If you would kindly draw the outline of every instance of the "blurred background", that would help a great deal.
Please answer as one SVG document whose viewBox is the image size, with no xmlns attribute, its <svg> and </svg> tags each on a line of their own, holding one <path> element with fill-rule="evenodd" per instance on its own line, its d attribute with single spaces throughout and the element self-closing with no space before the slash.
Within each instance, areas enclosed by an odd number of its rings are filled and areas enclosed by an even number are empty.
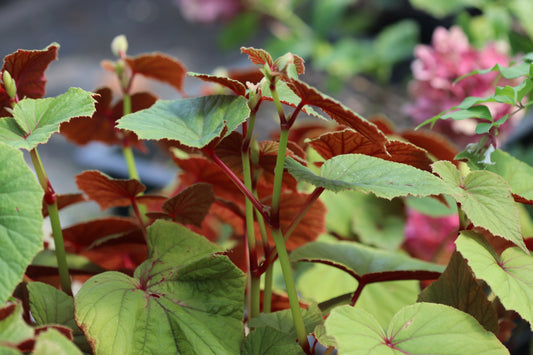
<svg viewBox="0 0 533 355">
<path fill-rule="evenodd" d="M 457 32 L 445 34 L 451 48 L 429 50 L 432 62 L 438 63 L 446 53 L 461 59 L 455 51 L 464 50 L 464 40 L 470 52 L 482 53 L 487 44 L 496 43 L 498 52 L 507 58 L 533 50 L 533 26 L 525 14 L 533 12 L 533 2 L 526 0 L 499 1 L 483 0 L 450 1 L 446 0 L 187 0 L 1 0 L 0 5 L 0 55 L 5 56 L 19 49 L 42 49 L 56 41 L 60 46 L 59 57 L 47 70 L 47 96 L 57 96 L 73 86 L 93 91 L 102 86 L 116 85 L 116 78 L 100 66 L 101 60 L 113 58 L 110 48 L 111 39 L 120 34 L 126 35 L 129 43 L 128 55 L 159 51 L 179 59 L 190 72 L 211 73 L 222 68 L 245 68 L 251 64 L 239 49 L 242 45 L 266 48 L 275 57 L 290 51 L 306 59 L 305 80 L 367 118 L 381 113 L 400 127 L 414 126 L 414 115 L 405 106 L 419 99 L 408 89 L 413 80 L 412 63 L 415 58 L 428 65 L 427 58 L 417 57 L 416 46 L 431 44 L 435 29 L 440 26 L 447 28 L 458 25 L 461 38 L 457 38 Z M 60 192 L 77 191 L 72 176 L 83 170 L 95 168 L 119 177 L 126 177 L 125 166 L 119 152 L 114 160 L 114 148 L 98 145 L 78 148 L 56 134 L 49 145 L 39 148 L 42 158 L 56 190 Z M 141 156 L 139 168 L 142 180 L 155 187 L 162 186 L 177 173 L 172 167 L 157 165 L 157 159 L 143 161 Z M 179 99 L 179 94 L 166 85 L 147 81 L 141 83 L 164 99 Z M 185 84 L 186 94 L 193 96 L 200 93 L 201 81 L 187 77 Z M 455 80 L 457 73 L 443 73 L 447 80 Z M 264 120 L 267 127 L 274 121 Z M 434 106 L 440 111 L 442 107 L 430 102 Z"/>
</svg>

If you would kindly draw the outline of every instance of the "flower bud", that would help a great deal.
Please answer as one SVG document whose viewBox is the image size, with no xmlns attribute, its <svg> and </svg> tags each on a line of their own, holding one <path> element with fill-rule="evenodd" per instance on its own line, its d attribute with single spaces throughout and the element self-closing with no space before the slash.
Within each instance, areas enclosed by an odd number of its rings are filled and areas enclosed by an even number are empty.
<svg viewBox="0 0 533 355">
<path fill-rule="evenodd" d="M 118 35 L 112 40 L 111 47 L 112 53 L 117 57 L 121 57 L 126 54 L 128 48 L 128 44 L 127 39 L 125 35 Z"/>
<path fill-rule="evenodd" d="M 16 88 L 16 84 L 9 72 L 5 69 L 3 72 L 3 80 L 5 89 L 7 93 L 11 99 L 15 99 L 17 90 Z"/>
</svg>

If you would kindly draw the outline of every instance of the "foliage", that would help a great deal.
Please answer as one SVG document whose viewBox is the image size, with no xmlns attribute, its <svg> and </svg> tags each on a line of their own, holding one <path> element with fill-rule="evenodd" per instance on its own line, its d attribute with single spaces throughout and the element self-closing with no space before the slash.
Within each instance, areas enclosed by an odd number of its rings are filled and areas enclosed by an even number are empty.
<svg viewBox="0 0 533 355">
<path fill-rule="evenodd" d="M 435 116 L 426 123 L 477 116 L 480 140 L 456 156 L 451 144 L 441 136 L 425 131 L 396 131 L 382 119 L 371 122 L 302 80 L 305 70 L 303 58 L 291 53 L 275 58 L 264 50 L 244 46 L 241 50 L 258 69 L 244 78 L 193 73 L 189 76 L 203 80 L 215 94 L 198 97 L 187 96 L 183 83 L 187 70 L 178 60 L 159 53 L 128 56 L 126 37 L 117 37 L 111 46 L 117 58 L 102 64 L 116 75 L 122 92 L 114 94 L 106 87 L 92 93 L 74 88 L 55 98 L 44 98 L 44 70 L 57 53 L 58 44 L 39 51 L 18 51 L 4 59 L 2 91 L 5 115 L 0 121 L 0 187 L 0 264 L 5 275 L 0 284 L 0 350 L 4 353 L 58 353 L 135 354 L 139 353 L 220 354 L 315 354 L 320 343 L 328 354 L 365 352 L 390 353 L 508 353 L 511 324 L 533 322 L 531 304 L 532 242 L 524 232 L 532 220 L 520 212 L 524 204 L 532 204 L 530 180 L 532 167 L 494 147 L 502 121 L 491 116 L 486 104 L 496 102 L 523 110 L 530 105 L 532 62 L 529 55 L 512 67 L 498 65 L 476 74 L 496 73 L 519 83 L 496 88 L 493 95 L 467 98 L 453 110 Z M 79 145 L 96 140 L 121 147 L 129 165 L 130 179 L 118 179 L 95 170 L 76 175 L 76 184 L 83 193 L 56 195 L 36 149 L 57 132 Z M 402 229 L 409 210 L 430 209 L 434 217 L 457 213 L 458 222 L 447 233 L 455 243 L 455 251 L 448 250 L 448 240 L 441 241 L 442 254 L 433 248 L 424 255 L 415 253 L 416 236 L 406 243 Z M 139 180 L 132 149 L 145 150 L 144 140 L 154 140 L 181 170 L 176 183 L 154 194 Z M 88 200 L 98 203 L 102 210 L 127 206 L 128 216 L 104 216 L 66 227 L 60 224 L 59 210 Z M 164 82 L 179 91 L 181 99 L 160 101 L 150 93 L 131 93 L 132 81 L 139 75 Z M 268 104 L 275 108 L 280 128 L 270 139 L 258 142 L 255 124 Z M 49 216 L 55 246 L 43 242 L 43 216 Z M 19 150 L 28 150 L 37 176 L 35 181 Z M 54 253 L 55 262 L 42 262 Z M 311 124 L 298 125 L 316 115 Z M 81 286 L 74 294 L 71 282 Z"/>
</svg>

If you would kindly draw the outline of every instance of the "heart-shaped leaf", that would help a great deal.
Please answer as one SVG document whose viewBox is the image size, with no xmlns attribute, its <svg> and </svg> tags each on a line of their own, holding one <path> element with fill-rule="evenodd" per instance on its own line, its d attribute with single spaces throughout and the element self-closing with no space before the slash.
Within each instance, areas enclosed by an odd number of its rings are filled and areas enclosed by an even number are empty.
<svg viewBox="0 0 533 355">
<path fill-rule="evenodd" d="M 35 99 L 23 99 L 16 104 L 13 110 L 13 117 L 4 118 L 0 120 L 0 139 L 12 147 L 30 150 L 34 148 L 39 144 L 46 143 L 53 133 L 58 132 L 61 123 L 69 121 L 71 118 L 85 116 L 90 117 L 95 110 L 94 100 L 91 93 L 78 88 L 71 88 L 65 93 L 55 98 Z"/>
<path fill-rule="evenodd" d="M 329 190 L 336 191 L 351 189 L 366 193 L 371 192 L 379 197 L 390 199 L 395 197 L 411 195 L 416 196 L 423 196 L 436 195 L 449 192 L 449 188 L 440 179 L 429 172 L 417 169 L 409 165 L 393 162 L 370 156 L 359 154 L 347 154 L 336 156 L 328 160 L 321 166 L 319 175 L 290 158 L 286 159 L 285 166 L 296 179 L 305 181 L 319 187 L 323 187 Z"/>
<path fill-rule="evenodd" d="M 114 179 L 98 171 L 86 171 L 76 176 L 76 181 L 78 188 L 86 193 L 90 199 L 96 201 L 100 206 L 102 210 L 112 207 L 122 206 L 122 207 L 131 205 L 137 195 L 145 191 L 146 187 L 136 179 Z"/>
<path fill-rule="evenodd" d="M 498 329 L 498 317 L 495 306 L 488 300 L 482 287 L 477 283 L 467 265 L 466 261 L 456 252 L 452 256 L 448 265 L 438 280 L 429 285 L 420 295 L 418 299 L 419 302 L 428 302 L 444 304 L 453 307 L 469 314 L 475 318 L 483 325 L 485 329 L 494 333 L 497 335 Z"/>
<path fill-rule="evenodd" d="M 519 212 L 508 185 L 502 177 L 492 172 L 479 170 L 473 171 L 463 178 L 455 166 L 447 161 L 438 161 L 433 164 L 433 169 L 449 187 L 450 194 L 456 201 L 460 203 L 463 210 L 473 224 L 486 229 L 493 234 L 508 240 L 527 251 L 520 229 Z"/>
<path fill-rule="evenodd" d="M 500 299 L 503 305 L 508 309 L 515 310 L 523 318 L 533 325 L 533 305 L 531 301 L 533 298 L 533 285 L 530 280 L 533 273 L 533 257 L 527 254 L 522 250 L 515 247 L 509 248 L 504 250 L 501 255 L 497 254 L 484 237 L 472 231 L 463 231 L 456 240 L 457 249 L 466 260 L 477 278 L 484 280 L 490 286 L 492 290 Z"/>
<path fill-rule="evenodd" d="M 0 142 L 0 270 L 2 270 L 2 277 L 0 277 L 0 305 L 4 304 L 24 275 L 24 271 L 38 252 L 42 248 L 43 238 L 42 228 L 43 222 L 41 211 L 43 196 L 43 190 L 37 182 L 33 173 L 26 164 L 21 152 L 5 144 Z"/>
<path fill-rule="evenodd" d="M 325 325 L 328 336 L 332 337 L 340 354 L 434 354 L 454 354 L 459 355 L 482 354 L 508 354 L 505 346 L 499 342 L 495 335 L 487 331 L 470 315 L 445 305 L 428 303 L 416 303 L 402 308 L 392 319 L 387 329 L 383 329 L 373 315 L 364 310 L 347 306 L 341 306 L 334 309 L 326 321 Z"/>
<path fill-rule="evenodd" d="M 113 353 L 128 354 L 145 352 L 149 353 L 234 354 L 239 352 L 244 333 L 242 324 L 245 275 L 235 267 L 219 247 L 209 242 L 203 237 L 176 223 L 159 220 L 148 228 L 149 259 L 137 268 L 133 278 L 119 272 L 106 272 L 93 277 L 84 284 L 75 298 L 76 320 L 94 346 L 95 353 Z"/>
<path fill-rule="evenodd" d="M 134 131 L 141 139 L 153 139 L 157 140 L 166 139 L 175 140 L 188 147 L 202 148 L 215 139 L 230 133 L 249 117 L 250 111 L 245 98 L 238 96 L 216 95 L 194 98 L 190 98 L 178 100 L 160 100 L 147 109 L 134 113 L 125 116 L 118 121 L 118 128 Z"/>
</svg>

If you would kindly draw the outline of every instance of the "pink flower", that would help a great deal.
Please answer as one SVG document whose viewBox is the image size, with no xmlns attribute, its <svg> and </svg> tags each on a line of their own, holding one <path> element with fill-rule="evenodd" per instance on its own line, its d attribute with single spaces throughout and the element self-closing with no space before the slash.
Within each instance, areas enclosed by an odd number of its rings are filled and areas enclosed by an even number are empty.
<svg viewBox="0 0 533 355">
<path fill-rule="evenodd" d="M 405 233 L 406 237 L 403 247 L 411 256 L 424 260 L 431 261 L 438 261 L 441 257 L 446 258 L 454 251 L 454 241 L 457 236 L 458 228 L 459 224 L 457 215 L 453 215 L 441 217 L 430 217 L 416 210 L 409 208 L 407 211 L 407 222 L 405 226 Z"/>
<path fill-rule="evenodd" d="M 418 45 L 414 50 L 415 58 L 412 64 L 412 70 L 414 79 L 409 86 L 409 93 L 416 101 L 406 109 L 416 123 L 420 123 L 434 116 L 459 104 L 468 96 L 484 97 L 493 94 L 495 88 L 494 81 L 499 73 L 494 72 L 482 75 L 475 75 L 467 77 L 454 84 L 456 79 L 477 69 L 487 69 L 498 63 L 502 65 L 509 65 L 510 57 L 493 43 L 480 50 L 470 45 L 466 36 L 460 27 L 453 27 L 448 30 L 439 26 L 434 32 L 431 46 L 425 45 Z M 435 128 L 455 139 L 461 145 L 471 141 L 474 133 L 475 121 L 464 120 L 460 121 L 447 120 L 437 122 Z M 494 119 L 498 119 L 513 111 L 513 106 L 496 103 L 489 106 Z M 513 125 L 508 121 L 502 126 L 503 130 L 507 129 Z M 462 140 L 457 140 L 458 136 L 464 136 Z M 500 81 L 498 85 L 505 84 Z"/>
<path fill-rule="evenodd" d="M 191 22 L 210 23 L 222 20 L 229 20 L 241 11 L 242 7 L 241 1 L 237 0 L 174 0 L 180 9 L 184 18 Z"/>
</svg>

